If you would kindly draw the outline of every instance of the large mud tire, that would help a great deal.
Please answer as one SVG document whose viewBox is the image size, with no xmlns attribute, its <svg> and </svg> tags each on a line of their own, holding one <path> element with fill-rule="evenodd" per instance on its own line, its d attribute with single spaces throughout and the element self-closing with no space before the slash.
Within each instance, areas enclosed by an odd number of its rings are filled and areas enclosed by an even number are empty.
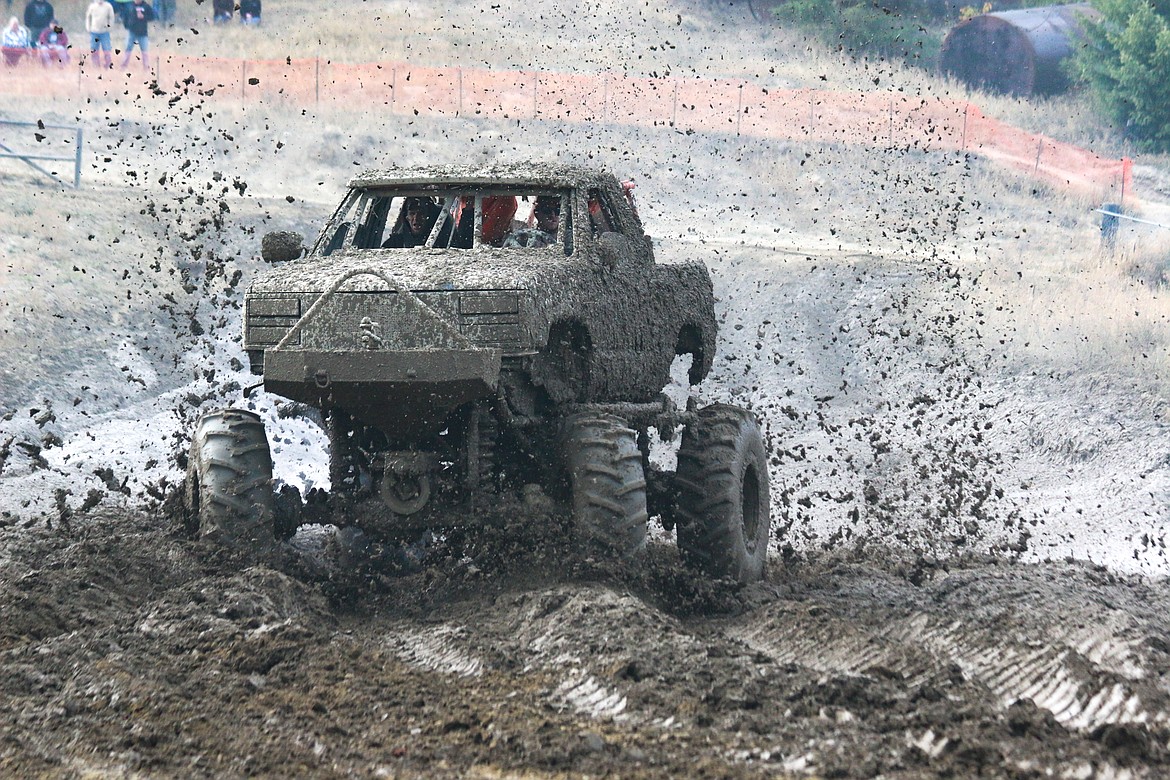
<svg viewBox="0 0 1170 780">
<path fill-rule="evenodd" d="M 204 414 L 198 422 L 192 439 L 184 494 L 188 529 L 194 535 L 211 539 L 226 546 L 243 551 L 261 553 L 271 550 L 275 546 L 277 535 L 275 524 L 275 497 L 272 488 L 272 459 L 262 420 L 250 411 L 228 409 Z"/>
<path fill-rule="evenodd" d="M 766 453 L 758 422 L 750 412 L 730 405 L 716 404 L 699 410 L 696 420 L 687 426 L 680 446 L 676 478 L 677 496 L 676 524 L 678 545 L 685 560 L 713 577 L 732 577 L 743 584 L 760 580 L 764 573 L 770 529 L 770 496 Z"/>
<path fill-rule="evenodd" d="M 565 419 L 562 450 L 569 478 L 574 518 L 578 531 L 589 545 L 623 558 L 629 558 L 643 549 L 646 542 L 648 513 L 645 477 L 636 433 L 618 417 L 597 413 L 583 412 Z"/>
</svg>

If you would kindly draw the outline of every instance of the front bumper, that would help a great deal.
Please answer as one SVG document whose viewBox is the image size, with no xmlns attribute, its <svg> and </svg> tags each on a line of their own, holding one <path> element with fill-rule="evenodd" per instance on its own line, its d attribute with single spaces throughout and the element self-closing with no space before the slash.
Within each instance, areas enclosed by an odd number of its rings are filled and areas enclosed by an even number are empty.
<svg viewBox="0 0 1170 780">
<path fill-rule="evenodd" d="M 448 414 L 463 405 L 495 394 L 501 369 L 502 350 L 494 348 L 399 350 L 329 351 L 288 348 L 280 350 L 267 349 L 264 354 L 265 389 L 288 398 L 325 409 L 340 408 L 366 423 L 383 429 L 391 439 L 408 441 L 425 435 L 441 424 Z"/>
</svg>

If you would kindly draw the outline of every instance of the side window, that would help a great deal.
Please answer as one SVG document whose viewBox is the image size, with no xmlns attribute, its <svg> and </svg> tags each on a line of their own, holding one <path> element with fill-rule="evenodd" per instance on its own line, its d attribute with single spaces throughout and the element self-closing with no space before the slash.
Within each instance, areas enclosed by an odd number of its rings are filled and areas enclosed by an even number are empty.
<svg viewBox="0 0 1170 780">
<path fill-rule="evenodd" d="M 351 190 L 346 196 L 322 231 L 314 245 L 314 251 L 323 256 L 327 256 L 342 248 L 352 228 L 352 221 L 355 204 L 360 200 L 361 196 L 358 191 Z"/>
<path fill-rule="evenodd" d="M 592 235 L 596 238 L 604 232 L 615 232 L 617 223 L 613 215 L 613 211 L 602 192 L 597 189 L 589 189 L 587 196 L 587 203 Z"/>
<path fill-rule="evenodd" d="M 354 243 L 357 248 L 363 249 L 378 248 L 382 242 L 382 236 L 392 204 L 391 197 L 376 197 L 371 199 L 362 217 L 360 225 L 355 234 Z"/>
</svg>

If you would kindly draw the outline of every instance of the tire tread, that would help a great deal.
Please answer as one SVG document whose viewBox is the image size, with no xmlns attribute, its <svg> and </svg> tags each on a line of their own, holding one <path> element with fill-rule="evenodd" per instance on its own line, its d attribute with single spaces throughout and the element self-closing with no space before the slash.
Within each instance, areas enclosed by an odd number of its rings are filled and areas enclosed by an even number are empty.
<svg viewBox="0 0 1170 780">
<path fill-rule="evenodd" d="M 572 488 L 574 516 L 579 529 L 590 542 L 627 558 L 645 548 L 648 514 L 646 507 L 646 482 L 640 453 L 637 447 L 637 434 L 619 418 L 610 415 L 586 412 L 566 418 L 563 446 L 565 460 Z"/>
</svg>

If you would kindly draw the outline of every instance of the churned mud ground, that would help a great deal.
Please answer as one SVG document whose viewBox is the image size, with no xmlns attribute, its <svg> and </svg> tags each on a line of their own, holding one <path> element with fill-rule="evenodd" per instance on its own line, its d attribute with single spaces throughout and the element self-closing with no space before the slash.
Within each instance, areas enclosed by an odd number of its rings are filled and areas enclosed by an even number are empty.
<svg viewBox="0 0 1170 780">
<path fill-rule="evenodd" d="M 1 529 L 0 692 L 7 704 L 0 716 L 0 773 L 9 776 L 138 777 L 306 776 L 473 777 L 1160 777 L 1170 770 L 1168 588 L 1080 564 L 1015 565 L 990 559 L 934 562 L 869 550 L 776 559 L 766 582 L 746 589 L 697 579 L 678 564 L 672 545 L 657 542 L 633 568 L 606 567 L 574 553 L 562 519 L 529 509 L 509 528 L 483 532 L 455 551 L 436 546 L 431 563 L 407 573 L 381 562 L 344 574 L 331 564 L 323 533 L 304 531 L 279 560 L 256 565 L 182 538 L 162 513 L 96 511 L 50 529 Z"/>
</svg>

